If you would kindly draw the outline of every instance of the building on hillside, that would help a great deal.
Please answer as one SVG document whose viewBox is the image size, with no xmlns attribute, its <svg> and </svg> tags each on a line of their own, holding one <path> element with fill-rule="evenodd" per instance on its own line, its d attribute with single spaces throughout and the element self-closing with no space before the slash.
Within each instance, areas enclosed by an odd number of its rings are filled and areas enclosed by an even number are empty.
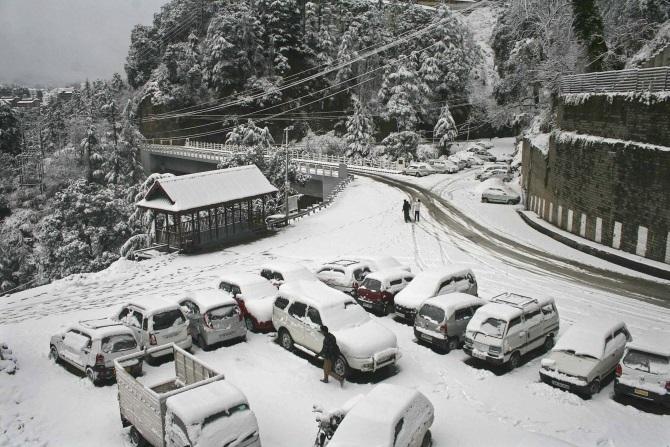
<svg viewBox="0 0 670 447">
<path fill-rule="evenodd" d="M 136 207 L 154 211 L 155 218 L 150 232 L 153 236 L 152 243 L 165 246 L 168 251 L 176 250 L 191 251 L 236 241 L 265 231 L 266 201 L 278 191 L 254 164 L 232 168 L 209 171 L 157 180 Z"/>
<path fill-rule="evenodd" d="M 24 99 L 20 100 L 16 103 L 16 107 L 21 108 L 31 109 L 34 108 L 39 108 L 41 104 L 41 103 L 40 99 L 34 98 L 30 99 Z"/>
<path fill-rule="evenodd" d="M 555 103 L 556 128 L 548 135 L 525 139 L 523 145 L 522 186 L 526 194 L 526 207 L 539 217 L 563 230 L 586 239 L 639 256 L 670 264 L 670 119 L 670 67 L 627 70 L 568 76 L 561 80 L 561 91 Z"/>
</svg>

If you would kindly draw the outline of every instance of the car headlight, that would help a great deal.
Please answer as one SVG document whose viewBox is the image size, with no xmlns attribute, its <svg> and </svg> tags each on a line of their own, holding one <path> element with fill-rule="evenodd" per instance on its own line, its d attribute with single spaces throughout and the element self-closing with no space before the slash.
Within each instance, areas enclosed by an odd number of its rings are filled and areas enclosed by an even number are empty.
<svg viewBox="0 0 670 447">
<path fill-rule="evenodd" d="M 490 346 L 489 349 L 489 353 L 496 355 L 500 354 L 502 352 L 502 348 L 498 346 Z"/>
<path fill-rule="evenodd" d="M 474 341 L 470 338 L 466 336 L 464 340 L 465 342 L 465 344 L 471 345 L 473 342 Z"/>
</svg>

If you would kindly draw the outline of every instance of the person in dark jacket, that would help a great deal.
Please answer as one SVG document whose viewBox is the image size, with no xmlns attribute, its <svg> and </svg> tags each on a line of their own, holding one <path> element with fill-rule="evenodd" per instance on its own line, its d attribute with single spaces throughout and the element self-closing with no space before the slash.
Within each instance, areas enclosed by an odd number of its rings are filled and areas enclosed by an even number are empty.
<svg viewBox="0 0 670 447">
<path fill-rule="evenodd" d="M 322 349 L 319 355 L 324 358 L 323 368 L 324 374 L 324 378 L 320 380 L 325 383 L 329 383 L 329 376 L 331 376 L 340 382 L 341 387 L 344 381 L 344 377 L 337 375 L 332 369 L 333 365 L 340 355 L 340 351 L 335 337 L 328 329 L 326 326 L 321 326 L 321 331 L 324 336 Z"/>
<path fill-rule="evenodd" d="M 405 199 L 403 204 L 403 208 L 404 219 L 406 223 L 409 222 L 411 222 L 410 213 L 411 206 L 409 202 Z"/>
</svg>

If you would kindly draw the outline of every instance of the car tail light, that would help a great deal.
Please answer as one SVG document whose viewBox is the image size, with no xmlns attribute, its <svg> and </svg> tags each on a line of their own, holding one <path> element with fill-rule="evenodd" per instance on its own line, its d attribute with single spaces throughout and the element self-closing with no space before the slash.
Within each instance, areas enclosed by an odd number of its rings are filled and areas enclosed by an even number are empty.
<svg viewBox="0 0 670 447">
<path fill-rule="evenodd" d="M 155 336 L 154 334 L 150 334 L 149 338 L 150 342 L 150 345 L 157 345 L 157 341 Z"/>
<path fill-rule="evenodd" d="M 621 377 L 622 373 L 622 368 L 621 364 L 617 364 L 615 371 L 616 377 Z"/>
<path fill-rule="evenodd" d="M 203 317 L 203 321 L 206 326 L 211 329 L 213 329 L 213 325 L 212 324 L 208 313 L 205 313 Z"/>
<path fill-rule="evenodd" d="M 104 365 L 105 361 L 104 355 L 102 354 L 97 354 L 95 360 L 95 364 L 98 365 Z"/>
<path fill-rule="evenodd" d="M 670 391 L 670 381 L 667 381 L 665 385 L 665 389 L 668 391 Z"/>
<path fill-rule="evenodd" d="M 439 326 L 438 329 L 441 333 L 446 334 L 447 332 L 447 324 L 443 324 Z"/>
</svg>

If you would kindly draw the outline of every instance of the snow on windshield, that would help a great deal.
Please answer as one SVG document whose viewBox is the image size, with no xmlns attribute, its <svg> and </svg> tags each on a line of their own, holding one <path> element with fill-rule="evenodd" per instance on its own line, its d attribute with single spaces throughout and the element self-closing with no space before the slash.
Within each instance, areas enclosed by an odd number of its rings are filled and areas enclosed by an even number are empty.
<svg viewBox="0 0 670 447">
<path fill-rule="evenodd" d="M 103 338 L 101 342 L 102 350 L 104 352 L 117 352 L 136 348 L 137 344 L 135 339 L 132 335 L 128 334 L 120 334 Z"/>
<path fill-rule="evenodd" d="M 491 336 L 498 338 L 502 338 L 504 334 L 507 325 L 506 321 L 500 319 L 492 318 L 488 318 L 484 320 L 480 326 L 480 331 L 485 334 Z"/>
<path fill-rule="evenodd" d="M 348 301 L 344 303 L 344 307 L 339 306 L 324 309 L 321 316 L 324 323 L 331 331 L 351 327 L 359 326 L 370 320 L 369 314 L 359 305 L 353 301 Z"/>
<path fill-rule="evenodd" d="M 176 309 L 160 313 L 153 316 L 153 330 L 161 330 L 176 326 L 186 321 L 181 311 L 177 309 Z"/>
<path fill-rule="evenodd" d="M 666 374 L 670 373 L 670 358 L 635 350 L 630 350 L 624 358 L 623 361 L 624 365 L 634 369 L 654 374 Z"/>
</svg>

